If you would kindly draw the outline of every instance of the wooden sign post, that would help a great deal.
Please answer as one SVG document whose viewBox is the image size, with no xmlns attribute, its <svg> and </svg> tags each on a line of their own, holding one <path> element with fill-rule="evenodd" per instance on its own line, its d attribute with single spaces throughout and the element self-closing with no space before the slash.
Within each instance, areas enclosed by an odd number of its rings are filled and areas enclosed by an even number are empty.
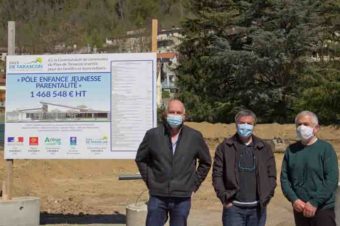
<svg viewBox="0 0 340 226">
<path fill-rule="evenodd" d="M 151 52 L 156 52 L 157 54 L 158 48 L 158 20 L 156 19 L 152 19 L 152 25 L 151 44 Z M 161 79 L 161 75 L 160 64 L 158 61 L 157 66 L 157 71 L 156 75 L 157 75 L 156 80 L 156 84 L 157 102 L 157 107 L 160 107 L 162 103 L 162 94 Z M 157 58 L 158 60 L 158 57 Z"/>
<path fill-rule="evenodd" d="M 7 159 L 6 162 L 6 168 L 7 174 L 6 179 L 3 184 L 2 186 L 3 192 L 2 196 L 3 200 L 11 200 L 12 198 L 13 177 L 13 160 L 11 159 Z M 8 24 L 8 55 L 15 55 L 15 21 L 9 21 Z"/>
<path fill-rule="evenodd" d="M 152 39 L 151 44 L 152 42 L 151 51 L 153 52 L 157 52 L 158 47 L 157 43 L 158 29 L 158 20 L 156 19 L 152 19 Z"/>
</svg>

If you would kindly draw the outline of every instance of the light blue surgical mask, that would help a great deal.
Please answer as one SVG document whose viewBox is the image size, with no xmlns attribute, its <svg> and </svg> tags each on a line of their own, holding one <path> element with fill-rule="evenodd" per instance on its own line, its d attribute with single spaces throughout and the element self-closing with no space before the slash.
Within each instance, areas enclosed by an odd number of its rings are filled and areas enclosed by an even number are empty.
<svg viewBox="0 0 340 226">
<path fill-rule="evenodd" d="M 237 132 L 239 136 L 244 137 L 248 137 L 252 135 L 254 126 L 253 125 L 244 123 L 245 124 L 237 124 Z"/>
<path fill-rule="evenodd" d="M 183 122 L 183 116 L 181 115 L 172 114 L 168 114 L 166 119 L 167 121 L 167 122 L 171 128 L 178 128 Z"/>
</svg>

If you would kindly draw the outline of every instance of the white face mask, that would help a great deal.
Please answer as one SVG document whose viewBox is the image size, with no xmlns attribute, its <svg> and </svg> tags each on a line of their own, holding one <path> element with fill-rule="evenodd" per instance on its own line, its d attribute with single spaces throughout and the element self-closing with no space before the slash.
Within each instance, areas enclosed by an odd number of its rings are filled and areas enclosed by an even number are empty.
<svg viewBox="0 0 340 226">
<path fill-rule="evenodd" d="M 304 141 L 308 141 L 309 140 L 313 137 L 314 137 L 314 133 L 313 128 L 308 126 L 303 125 L 299 125 L 301 126 L 297 127 L 296 132 L 297 132 L 297 136 L 300 140 Z"/>
</svg>

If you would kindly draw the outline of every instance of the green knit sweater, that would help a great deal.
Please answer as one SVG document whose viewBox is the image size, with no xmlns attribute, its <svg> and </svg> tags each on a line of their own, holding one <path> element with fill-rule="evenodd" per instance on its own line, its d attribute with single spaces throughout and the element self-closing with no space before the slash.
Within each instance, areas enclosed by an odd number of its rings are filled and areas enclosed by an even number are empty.
<svg viewBox="0 0 340 226">
<path fill-rule="evenodd" d="M 337 156 L 331 144 L 319 139 L 313 145 L 305 146 L 298 142 L 291 145 L 287 148 L 282 164 L 281 179 L 281 187 L 284 194 L 289 201 L 293 202 L 298 199 L 300 199 L 305 202 L 310 202 L 313 206 L 324 209 L 334 207 L 335 201 L 335 194 L 338 184 L 338 177 L 339 173 Z"/>
</svg>

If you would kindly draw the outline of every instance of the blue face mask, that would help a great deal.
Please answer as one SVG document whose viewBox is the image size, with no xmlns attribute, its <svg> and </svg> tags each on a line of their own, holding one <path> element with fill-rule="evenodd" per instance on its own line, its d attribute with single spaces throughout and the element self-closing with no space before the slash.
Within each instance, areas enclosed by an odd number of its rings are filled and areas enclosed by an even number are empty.
<svg viewBox="0 0 340 226">
<path fill-rule="evenodd" d="M 237 132 L 239 136 L 244 137 L 248 137 L 252 135 L 254 126 L 249 124 L 245 124 L 247 123 L 243 124 L 237 124 Z"/>
<path fill-rule="evenodd" d="M 167 121 L 167 122 L 171 128 L 177 128 L 183 123 L 183 119 L 182 115 L 168 114 L 166 119 Z"/>
</svg>

